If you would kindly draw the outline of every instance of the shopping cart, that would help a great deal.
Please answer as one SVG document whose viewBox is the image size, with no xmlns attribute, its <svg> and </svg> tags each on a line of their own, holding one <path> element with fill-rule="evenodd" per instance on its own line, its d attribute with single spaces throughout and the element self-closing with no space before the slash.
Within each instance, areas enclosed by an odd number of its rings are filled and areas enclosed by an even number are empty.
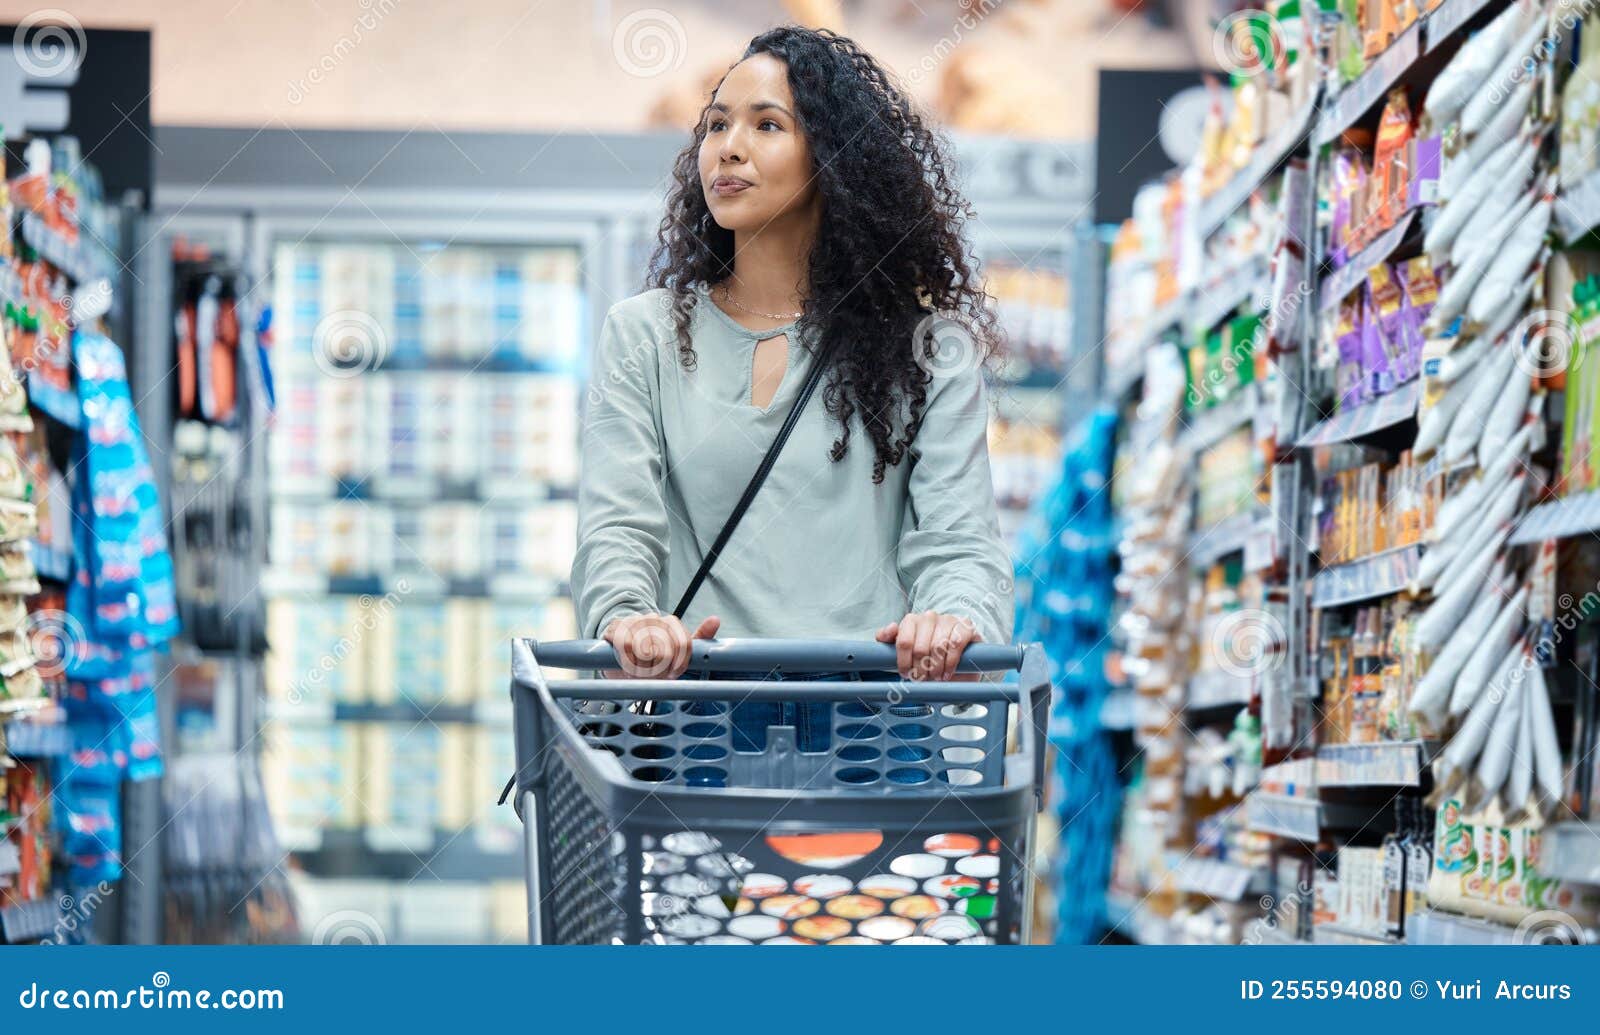
<svg viewBox="0 0 1600 1035">
<path fill-rule="evenodd" d="M 794 673 L 877 673 L 896 669 L 893 645 L 844 641 L 730 639 L 694 641 L 690 673 L 678 680 L 550 678 L 547 668 L 592 672 L 617 665 L 606 641 L 514 642 L 512 684 L 516 749 L 515 802 L 525 827 L 530 942 L 565 944 L 1019 943 L 1029 940 L 1034 819 L 1041 803 L 1050 686 L 1042 647 L 974 644 L 963 653 L 961 672 L 1021 671 L 1016 683 L 793 680 Z M 832 748 L 814 754 L 797 749 L 793 726 L 770 727 L 763 751 L 736 751 L 730 731 L 732 707 L 742 701 L 831 702 Z M 782 672 L 785 680 L 690 678 L 714 673 Z M 657 702 L 648 716 L 629 707 L 636 701 Z"/>
</svg>

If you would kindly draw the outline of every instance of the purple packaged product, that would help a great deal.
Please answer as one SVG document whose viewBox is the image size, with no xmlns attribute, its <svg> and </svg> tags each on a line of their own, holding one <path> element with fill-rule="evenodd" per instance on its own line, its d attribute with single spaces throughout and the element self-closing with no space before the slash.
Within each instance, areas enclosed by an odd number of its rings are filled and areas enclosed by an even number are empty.
<svg viewBox="0 0 1600 1035">
<path fill-rule="evenodd" d="M 1411 350 L 1404 317 L 1406 301 L 1398 267 L 1381 264 L 1369 270 L 1367 287 L 1371 303 L 1369 307 L 1377 323 L 1387 362 L 1387 375 L 1377 387 L 1377 394 L 1387 394 L 1394 386 L 1410 379 L 1408 356 Z"/>
<path fill-rule="evenodd" d="M 1364 374 L 1362 395 L 1359 401 L 1365 402 L 1392 389 L 1394 374 L 1390 363 L 1386 345 L 1368 287 L 1363 286 L 1364 301 L 1360 333 L 1361 347 L 1361 362 Z"/>
<path fill-rule="evenodd" d="M 1409 208 L 1436 204 L 1438 200 L 1438 186 L 1442 165 L 1442 138 L 1436 135 L 1425 138 L 1413 140 L 1409 145 L 1413 155 L 1410 178 L 1408 183 L 1407 202 Z"/>
<path fill-rule="evenodd" d="M 1361 361 L 1361 302 L 1357 299 L 1350 299 L 1340 304 L 1337 336 L 1338 362 L 1335 378 L 1340 409 L 1358 404 L 1363 396 L 1364 376 Z"/>
</svg>

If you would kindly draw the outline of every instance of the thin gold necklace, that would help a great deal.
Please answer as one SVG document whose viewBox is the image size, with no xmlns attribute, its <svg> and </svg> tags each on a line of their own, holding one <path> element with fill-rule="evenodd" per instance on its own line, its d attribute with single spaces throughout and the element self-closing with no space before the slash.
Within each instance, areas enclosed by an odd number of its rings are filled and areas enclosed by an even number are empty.
<svg viewBox="0 0 1600 1035">
<path fill-rule="evenodd" d="M 782 314 L 773 314 L 752 309 L 740 303 L 732 297 L 727 287 L 723 284 L 723 299 L 738 309 L 749 314 L 775 320 L 795 320 L 803 316 L 803 312 L 798 312 Z"/>
</svg>

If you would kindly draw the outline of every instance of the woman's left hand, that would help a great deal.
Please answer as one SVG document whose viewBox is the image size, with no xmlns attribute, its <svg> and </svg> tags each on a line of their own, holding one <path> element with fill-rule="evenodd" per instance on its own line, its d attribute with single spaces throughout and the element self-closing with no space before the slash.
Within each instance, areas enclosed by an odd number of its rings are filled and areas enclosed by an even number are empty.
<svg viewBox="0 0 1600 1035">
<path fill-rule="evenodd" d="M 979 673 L 956 673 L 956 667 L 965 648 L 971 643 L 982 641 L 971 619 L 961 616 L 941 614 L 930 610 L 906 614 L 899 622 L 891 622 L 876 633 L 878 642 L 893 643 L 897 646 L 897 668 L 902 677 L 918 681 L 976 681 Z"/>
</svg>

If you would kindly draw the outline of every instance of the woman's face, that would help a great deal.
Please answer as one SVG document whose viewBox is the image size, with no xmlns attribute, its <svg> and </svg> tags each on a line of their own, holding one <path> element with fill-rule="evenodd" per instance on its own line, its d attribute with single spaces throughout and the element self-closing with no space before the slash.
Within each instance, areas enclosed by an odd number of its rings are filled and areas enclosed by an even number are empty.
<svg viewBox="0 0 1600 1035">
<path fill-rule="evenodd" d="M 706 132 L 699 151 L 699 171 L 702 187 L 711 215 L 721 227 L 730 230 L 759 230 L 783 216 L 811 204 L 816 195 L 809 144 L 798 124 L 785 63 L 769 54 L 759 54 L 743 60 L 726 75 L 706 113 Z"/>
</svg>

